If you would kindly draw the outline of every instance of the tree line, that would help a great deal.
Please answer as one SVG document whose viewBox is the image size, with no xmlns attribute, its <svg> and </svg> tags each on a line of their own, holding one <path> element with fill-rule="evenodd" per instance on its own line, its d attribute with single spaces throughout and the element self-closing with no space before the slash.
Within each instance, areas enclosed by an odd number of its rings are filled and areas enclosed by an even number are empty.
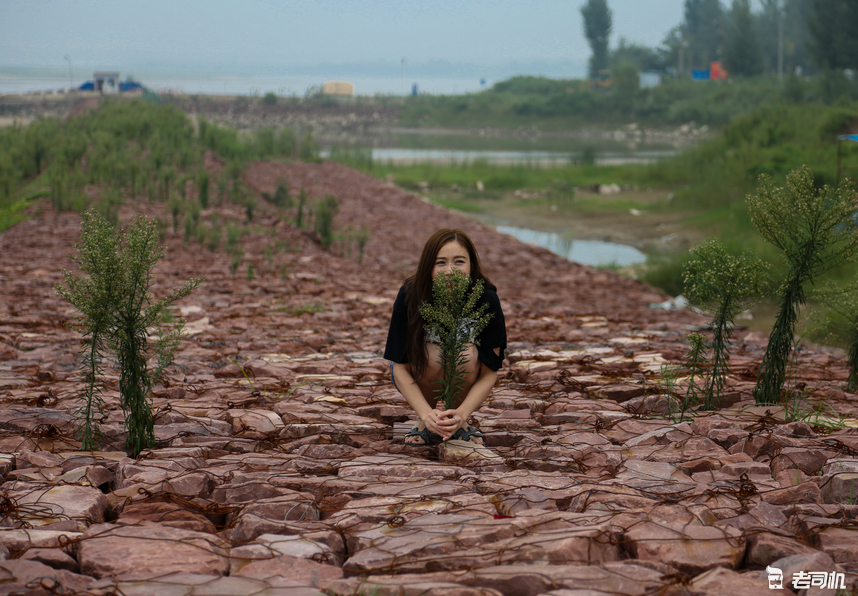
<svg viewBox="0 0 858 596">
<path fill-rule="evenodd" d="M 858 0 L 759 0 L 757 10 L 753 9 L 750 0 L 730 0 L 729 4 L 716 0 L 685 0 L 683 21 L 670 30 L 660 45 L 654 48 L 620 39 L 617 46 L 611 50 L 609 43 L 612 26 L 612 13 L 607 0 L 588 0 L 581 9 L 585 35 L 591 48 L 589 71 L 591 78 L 597 77 L 600 70 L 632 64 L 639 70 L 654 70 L 681 76 L 697 69 L 708 69 L 711 62 L 720 61 L 732 76 L 756 76 L 770 74 L 808 75 L 824 71 L 858 68 Z"/>
</svg>

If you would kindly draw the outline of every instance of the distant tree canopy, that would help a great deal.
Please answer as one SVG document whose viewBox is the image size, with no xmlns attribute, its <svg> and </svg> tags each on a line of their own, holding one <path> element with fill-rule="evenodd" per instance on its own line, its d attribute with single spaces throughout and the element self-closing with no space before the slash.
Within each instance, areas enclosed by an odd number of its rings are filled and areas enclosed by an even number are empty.
<svg viewBox="0 0 858 596">
<path fill-rule="evenodd" d="M 656 70 L 683 75 L 695 69 L 708 69 L 712 62 L 720 60 L 731 76 L 749 77 L 767 74 L 806 75 L 832 70 L 832 84 L 841 86 L 852 84 L 836 72 L 845 69 L 858 70 L 858 0 L 729 0 L 684 0 L 684 17 L 681 23 L 669 31 L 657 49 L 620 39 L 615 49 L 609 49 L 609 38 L 612 28 L 612 13 L 606 0 L 587 0 L 581 9 L 584 32 L 592 51 L 589 63 L 589 77 L 597 77 L 600 70 L 634 67 L 640 70 Z M 835 89 L 831 92 L 837 96 L 842 92 Z"/>
<path fill-rule="evenodd" d="M 619 65 L 626 64 L 633 64 L 640 70 L 663 70 L 666 66 L 661 52 L 657 49 L 636 43 L 630 43 L 623 37 L 621 37 L 617 47 L 610 51 L 609 65 L 611 69 L 616 69 Z"/>
<path fill-rule="evenodd" d="M 762 73 L 762 56 L 754 20 L 749 0 L 733 0 L 729 14 L 729 22 L 725 39 L 723 58 L 724 65 L 731 74 L 741 76 L 754 76 Z"/>
<path fill-rule="evenodd" d="M 858 0 L 783 0 L 731 1 L 727 9 L 718 0 L 685 0 L 683 22 L 668 32 L 657 51 L 663 70 L 677 72 L 708 68 L 711 61 L 722 60 L 730 74 L 745 76 L 770 73 L 807 74 L 828 69 L 858 68 Z"/>
<path fill-rule="evenodd" d="M 807 24 L 810 52 L 819 66 L 826 69 L 854 68 L 858 67 L 858 0 L 811 0 L 811 9 L 807 17 Z"/>
<path fill-rule="evenodd" d="M 612 15 L 606 0 L 588 0 L 581 10 L 585 35 L 591 48 L 592 53 L 589 64 L 589 73 L 591 78 L 597 77 L 600 70 L 608 68 L 608 55 L 609 38 L 612 27 Z"/>
<path fill-rule="evenodd" d="M 709 63 L 720 59 L 720 49 L 722 41 L 722 12 L 719 0 L 686 0 L 684 10 L 684 22 L 687 48 L 686 67 L 702 69 L 709 67 Z"/>
</svg>

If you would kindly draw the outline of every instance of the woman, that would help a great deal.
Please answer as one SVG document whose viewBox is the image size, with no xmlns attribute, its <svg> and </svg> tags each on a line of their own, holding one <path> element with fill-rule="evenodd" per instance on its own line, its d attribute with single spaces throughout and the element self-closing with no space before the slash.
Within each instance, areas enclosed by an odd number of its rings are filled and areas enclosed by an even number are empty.
<svg viewBox="0 0 858 596">
<path fill-rule="evenodd" d="M 497 373 L 503 362 L 506 339 L 504 317 L 495 287 L 482 273 L 476 248 L 467 234 L 457 229 L 440 229 L 433 234 L 424 246 L 416 272 L 405 280 L 395 301 L 384 355 L 390 361 L 393 384 L 420 418 L 417 424 L 405 437 L 404 444 L 417 446 L 428 445 L 452 438 L 472 441 L 482 445 L 482 435 L 468 425 L 467 420 L 489 395 L 497 379 Z M 438 384 L 441 373 L 439 348 L 427 338 L 419 305 L 432 300 L 432 281 L 439 273 L 450 272 L 455 269 L 471 277 L 472 284 L 483 279 L 484 287 L 481 303 L 486 303 L 491 317 L 485 329 L 469 343 L 464 371 L 466 376 L 463 388 L 455 401 L 455 407 L 444 410 L 436 409 L 440 391 Z"/>
</svg>

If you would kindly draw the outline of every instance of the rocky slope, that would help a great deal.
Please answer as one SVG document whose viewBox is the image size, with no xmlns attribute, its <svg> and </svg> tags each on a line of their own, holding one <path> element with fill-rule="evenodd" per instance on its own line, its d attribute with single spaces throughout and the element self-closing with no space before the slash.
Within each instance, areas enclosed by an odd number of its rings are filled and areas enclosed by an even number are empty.
<svg viewBox="0 0 858 596">
<path fill-rule="evenodd" d="M 174 310 L 189 323 L 168 381 L 154 392 L 158 446 L 131 460 L 122 450 L 123 430 L 114 370 L 109 368 L 102 452 L 79 452 L 75 412 L 82 385 L 77 367 L 79 336 L 64 326 L 74 314 L 54 291 L 79 233 L 79 217 L 48 210 L 0 235 L 0 470 L 3 474 L 0 540 L 0 594 L 399 594 L 418 595 L 746 594 L 768 587 L 766 565 L 781 568 L 787 589 L 798 572 L 840 572 L 853 591 L 858 575 L 858 430 L 850 426 L 831 432 L 802 420 L 798 408 L 754 407 L 750 392 L 766 338 L 739 330 L 724 408 L 681 423 L 672 422 L 662 371 L 684 357 L 683 333 L 706 324 L 697 314 L 649 308 L 666 297 L 641 283 L 565 261 L 338 165 L 255 163 L 245 179 L 257 192 L 273 192 L 278 178 L 318 199 L 330 192 L 339 199 L 338 230 L 371 229 L 361 262 L 355 242 L 341 240 L 326 252 L 313 235 L 291 225 L 292 214 L 261 204 L 243 241 L 245 262 L 231 278 L 229 254 L 205 250 L 167 229 L 167 254 L 157 269 L 156 297 L 196 274 L 207 281 Z M 455 441 L 434 448 L 403 447 L 401 437 L 412 424 L 410 412 L 392 386 L 382 353 L 392 301 L 404 276 L 415 266 L 424 240 L 438 227 L 461 227 L 472 236 L 505 308 L 510 345 L 497 388 L 472 421 L 486 436 L 486 449 Z M 844 361 L 806 349 L 799 354 L 791 381 L 799 405 L 822 399 L 838 417 L 857 418 L 858 397 L 844 392 Z M 145 203 L 119 212 L 124 222 L 137 212 L 163 217 L 163 206 Z M 244 220 L 243 209 L 218 207 L 219 219 Z"/>
</svg>

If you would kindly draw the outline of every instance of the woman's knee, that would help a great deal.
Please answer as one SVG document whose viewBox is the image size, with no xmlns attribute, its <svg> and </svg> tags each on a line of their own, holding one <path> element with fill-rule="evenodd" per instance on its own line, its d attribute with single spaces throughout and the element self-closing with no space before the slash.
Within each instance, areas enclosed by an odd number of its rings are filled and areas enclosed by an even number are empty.
<svg viewBox="0 0 858 596">
<path fill-rule="evenodd" d="M 427 343 L 427 362 L 425 371 L 421 381 L 428 382 L 433 382 L 443 377 L 443 369 L 441 361 L 441 355 L 439 347 L 435 344 Z M 465 373 L 466 383 L 469 386 L 473 384 L 479 376 L 481 368 L 481 364 L 478 358 L 478 350 L 474 344 L 468 344 L 465 356 L 465 361 L 461 369 Z"/>
<path fill-rule="evenodd" d="M 426 343 L 426 350 L 427 358 L 424 378 L 437 379 L 441 373 L 442 369 L 441 359 L 441 355 L 439 347 L 436 344 Z"/>
<path fill-rule="evenodd" d="M 465 371 L 469 376 L 478 374 L 480 370 L 481 364 L 478 358 L 478 350 L 474 344 L 468 344 L 467 361 L 465 364 Z"/>
</svg>

